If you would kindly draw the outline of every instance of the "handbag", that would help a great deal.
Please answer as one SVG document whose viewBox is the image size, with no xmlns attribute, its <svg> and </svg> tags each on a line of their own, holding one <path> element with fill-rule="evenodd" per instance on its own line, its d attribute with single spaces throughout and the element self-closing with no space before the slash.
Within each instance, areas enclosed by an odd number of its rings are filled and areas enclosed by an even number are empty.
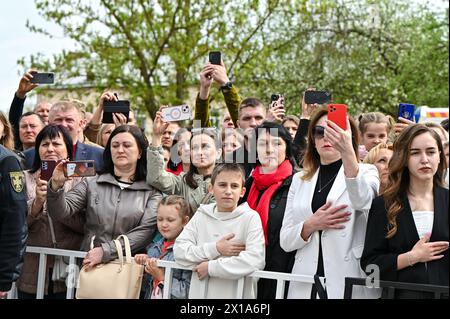
<svg viewBox="0 0 450 319">
<path fill-rule="evenodd" d="M 55 281 L 65 281 L 68 276 L 68 271 L 69 262 L 65 261 L 63 256 L 56 255 L 54 258 L 54 263 L 52 273 L 52 280 Z M 56 236 L 55 235 L 53 223 L 51 218 L 48 216 L 50 231 L 54 248 L 57 248 Z"/>
<path fill-rule="evenodd" d="M 78 287 L 76 294 L 76 299 L 138 299 L 140 294 L 144 267 L 143 265 L 137 264 L 131 256 L 131 250 L 128 237 L 124 235 L 120 235 L 114 242 L 116 246 L 118 255 L 117 259 L 107 263 L 103 263 L 95 266 L 87 272 L 84 265 L 81 270 L 78 279 Z M 125 258 L 124 258 L 121 244 L 119 240 L 122 236 L 125 246 Z M 91 250 L 93 247 L 93 237 L 91 241 Z"/>
</svg>

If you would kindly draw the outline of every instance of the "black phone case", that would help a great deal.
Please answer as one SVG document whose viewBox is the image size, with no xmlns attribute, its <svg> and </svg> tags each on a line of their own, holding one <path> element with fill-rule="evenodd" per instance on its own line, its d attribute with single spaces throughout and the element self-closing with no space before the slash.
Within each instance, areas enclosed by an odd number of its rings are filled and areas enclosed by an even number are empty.
<svg viewBox="0 0 450 319">
<path fill-rule="evenodd" d="M 331 101 L 331 93 L 330 93 L 326 91 L 306 91 L 305 94 L 305 103 L 308 104 L 325 104 Z"/>
<path fill-rule="evenodd" d="M 112 113 L 121 113 L 125 115 L 128 121 L 129 117 L 130 107 L 130 102 L 126 100 L 121 100 L 123 101 L 105 101 L 104 104 L 103 120 L 101 121 L 104 123 L 114 123 Z"/>
<path fill-rule="evenodd" d="M 221 65 L 221 52 L 215 51 L 209 53 L 209 60 L 211 64 L 220 65 Z"/>
<path fill-rule="evenodd" d="M 54 73 L 35 73 L 34 72 L 33 77 L 30 82 L 32 83 L 43 84 L 53 84 L 54 82 Z"/>
</svg>

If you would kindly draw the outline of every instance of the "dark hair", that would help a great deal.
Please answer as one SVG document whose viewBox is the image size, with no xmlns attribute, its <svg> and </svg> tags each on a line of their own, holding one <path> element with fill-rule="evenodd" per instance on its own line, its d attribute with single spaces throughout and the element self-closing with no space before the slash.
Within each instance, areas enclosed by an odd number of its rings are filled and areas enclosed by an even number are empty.
<svg viewBox="0 0 450 319">
<path fill-rule="evenodd" d="M 285 158 L 289 160 L 294 168 L 296 167 L 296 162 L 294 158 L 293 141 L 292 137 L 284 127 L 280 124 L 268 121 L 266 121 L 260 125 L 255 128 L 255 132 L 253 135 L 255 146 L 258 140 L 258 139 L 262 132 L 266 132 L 275 137 L 279 137 L 285 142 L 286 146 L 286 151 Z M 261 165 L 258 158 L 258 154 L 256 152 L 256 164 Z"/>
<path fill-rule="evenodd" d="M 303 166 L 305 174 L 300 178 L 303 180 L 310 180 L 320 166 L 320 156 L 315 147 L 315 142 L 314 133 L 315 127 L 320 119 L 322 117 L 328 114 L 327 107 L 323 107 L 316 109 L 313 114 L 310 121 L 308 130 L 306 150 L 303 159 Z M 353 118 L 349 116 L 348 117 L 352 134 L 352 144 L 357 161 L 359 162 L 358 154 L 359 142 L 359 134 L 357 126 Z"/>
<path fill-rule="evenodd" d="M 19 124 L 23 118 L 26 117 L 34 115 L 38 117 L 39 120 L 42 124 L 44 126 L 46 125 L 44 120 L 38 113 L 30 111 L 31 112 L 27 112 L 21 115 L 19 119 Z"/>
<path fill-rule="evenodd" d="M 114 164 L 112 160 L 111 151 L 111 142 L 113 137 L 121 133 L 130 133 L 134 138 L 137 144 L 138 148 L 141 153 L 140 159 L 138 159 L 136 168 L 134 176 L 132 179 L 134 182 L 146 179 L 147 167 L 147 161 L 146 150 L 148 146 L 148 142 L 146 137 L 143 133 L 139 127 L 132 125 L 122 125 L 114 129 L 109 138 L 104 150 L 103 155 L 103 169 L 99 173 L 100 175 L 109 173 L 114 176 L 119 178 L 121 177 L 114 174 Z"/>
<path fill-rule="evenodd" d="M 30 172 L 34 173 L 41 168 L 41 159 L 39 153 L 39 149 L 42 142 L 45 138 L 53 139 L 62 136 L 64 143 L 66 147 L 69 160 L 73 160 L 73 148 L 72 139 L 67 130 L 67 129 L 62 126 L 58 125 L 47 125 L 39 132 L 36 138 L 35 145 L 35 154 L 33 163 Z"/>
<path fill-rule="evenodd" d="M 167 165 L 168 168 L 174 171 L 176 170 L 177 166 L 181 163 L 181 159 L 178 153 L 178 145 L 179 139 L 182 134 L 186 132 L 190 132 L 191 134 L 191 128 L 187 127 L 180 127 L 175 134 L 175 135 L 173 139 L 172 145 L 170 148 L 170 154 L 169 161 Z M 171 159 L 173 158 L 174 160 Z"/>
<path fill-rule="evenodd" d="M 192 150 L 192 140 L 195 136 L 203 134 L 208 136 L 216 142 L 214 143 L 217 150 L 221 150 L 221 140 L 216 129 L 212 127 L 207 128 L 196 128 L 192 129 L 192 135 L 190 141 Z M 191 154 L 191 163 L 188 173 L 183 177 L 186 183 L 190 188 L 197 189 L 198 185 L 194 178 L 194 174 L 199 174 L 197 167 L 193 164 L 192 157 L 192 151 Z M 205 178 L 210 176 L 204 176 Z"/>
<path fill-rule="evenodd" d="M 403 198 L 407 196 L 407 192 L 410 184 L 410 176 L 408 167 L 408 163 L 410 156 L 410 150 L 412 142 L 417 136 L 428 133 L 436 140 L 437 146 L 439 152 L 440 162 L 437 170 L 433 178 L 433 187 L 438 186 L 443 187 L 443 183 L 446 167 L 446 162 L 441 139 L 438 133 L 432 129 L 422 124 L 413 124 L 404 129 L 398 137 L 393 146 L 393 155 L 389 163 L 389 179 L 386 187 L 382 195 L 384 199 L 388 222 L 387 228 L 388 230 L 386 238 L 392 238 L 397 231 L 397 216 L 403 211 Z"/>
<path fill-rule="evenodd" d="M 242 165 L 237 163 L 221 163 L 217 165 L 216 165 L 211 176 L 211 185 L 214 185 L 216 179 L 219 174 L 223 172 L 236 172 L 241 174 L 242 180 L 242 186 L 244 186 L 245 182 L 245 172 Z"/>
<path fill-rule="evenodd" d="M 177 195 L 168 195 L 170 196 L 163 197 L 160 201 L 157 206 L 157 212 L 161 205 L 168 206 L 175 206 L 176 210 L 178 211 L 179 215 L 183 220 L 187 217 L 191 217 L 190 209 L 188 204 L 186 200 L 181 196 Z"/>
<path fill-rule="evenodd" d="M 443 122 L 442 120 L 440 124 L 448 133 L 449 129 L 449 118 L 444 119 Z"/>
</svg>

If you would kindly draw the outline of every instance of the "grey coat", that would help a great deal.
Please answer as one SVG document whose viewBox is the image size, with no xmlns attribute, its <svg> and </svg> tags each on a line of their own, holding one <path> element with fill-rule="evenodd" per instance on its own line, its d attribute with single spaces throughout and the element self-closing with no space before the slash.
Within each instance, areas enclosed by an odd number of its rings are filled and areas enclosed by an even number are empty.
<svg viewBox="0 0 450 319">
<path fill-rule="evenodd" d="M 188 202 L 192 213 L 195 213 L 200 204 L 207 204 L 215 202 L 214 198 L 208 191 L 208 186 L 211 180 L 210 177 L 205 178 L 201 175 L 197 174 L 193 175 L 195 180 L 199 186 L 195 189 L 191 188 L 185 181 L 185 174 L 184 172 L 177 176 L 165 170 L 165 166 L 162 147 L 149 146 L 147 153 L 147 183 L 164 193 L 170 195 L 179 195 L 185 198 Z"/>
<path fill-rule="evenodd" d="M 132 254 L 141 251 L 150 243 L 156 228 L 156 210 L 158 202 L 162 197 L 161 193 L 142 181 L 135 182 L 127 188 L 121 189 L 116 179 L 110 174 L 102 174 L 94 177 L 86 178 L 67 193 L 61 189 L 55 192 L 48 188 L 47 199 L 47 209 L 51 217 L 57 220 L 61 220 L 82 212 L 86 208 L 86 221 L 83 241 L 80 249 L 88 251 L 91 239 L 95 234 L 95 243 L 100 244 L 104 252 L 102 261 L 107 262 L 117 258 L 117 252 L 113 240 L 121 234 L 126 234 L 129 238 Z"/>
</svg>

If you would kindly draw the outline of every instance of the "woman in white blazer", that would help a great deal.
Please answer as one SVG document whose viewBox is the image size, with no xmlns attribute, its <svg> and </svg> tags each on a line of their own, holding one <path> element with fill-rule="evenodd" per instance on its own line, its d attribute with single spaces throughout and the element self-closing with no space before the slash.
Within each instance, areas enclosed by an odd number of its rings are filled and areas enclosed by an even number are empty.
<svg viewBox="0 0 450 319">
<path fill-rule="evenodd" d="M 379 176 L 375 166 L 368 164 L 360 164 L 357 157 L 358 141 L 358 133 L 354 120 L 347 118 L 345 130 L 327 119 L 327 110 L 321 107 L 312 117 L 308 133 L 308 144 L 306 149 L 302 171 L 294 175 L 288 196 L 285 213 L 280 234 L 280 245 L 287 252 L 296 251 L 295 262 L 292 270 L 293 274 L 316 275 L 326 278 L 326 298 L 343 298 L 345 285 L 345 277 L 366 277 L 360 266 L 359 261 L 363 250 L 368 214 L 372 201 L 376 197 L 379 186 Z M 288 298 L 318 298 L 317 288 L 313 284 L 291 282 L 289 290 Z M 354 287 L 353 294 L 354 298 L 375 298 L 379 292 L 361 287 Z"/>
</svg>

